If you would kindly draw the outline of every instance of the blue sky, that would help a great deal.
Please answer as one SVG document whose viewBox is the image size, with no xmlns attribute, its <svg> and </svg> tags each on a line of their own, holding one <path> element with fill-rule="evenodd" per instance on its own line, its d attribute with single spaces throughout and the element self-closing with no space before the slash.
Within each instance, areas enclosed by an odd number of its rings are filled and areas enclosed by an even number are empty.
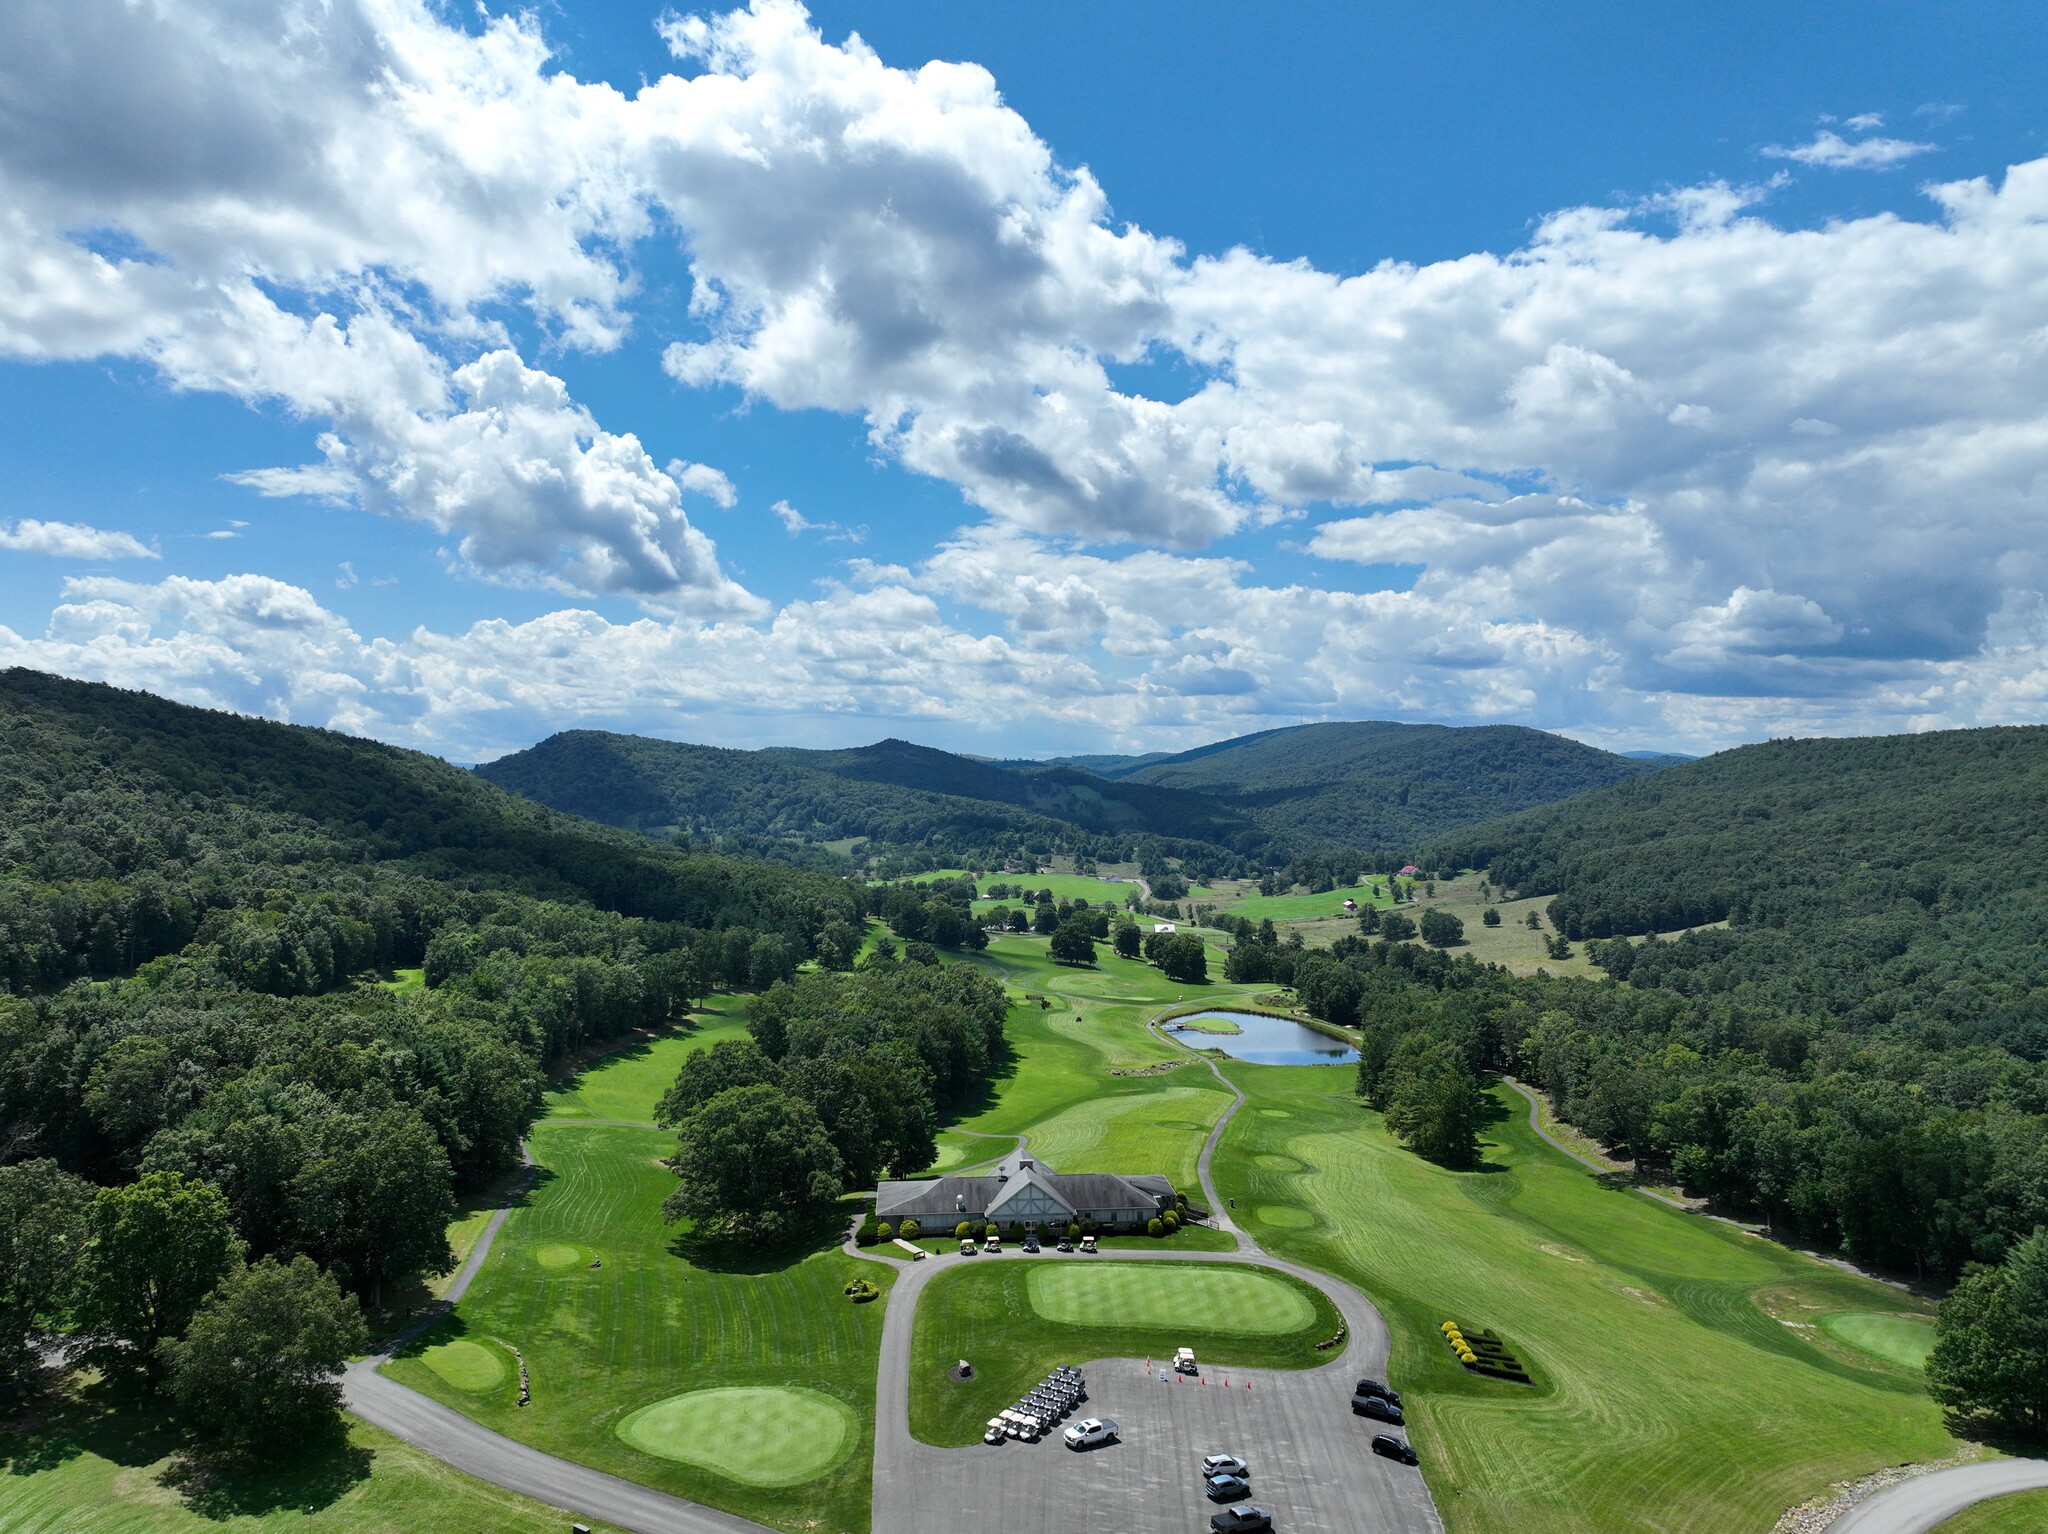
<svg viewBox="0 0 2048 1534">
<path fill-rule="evenodd" d="M 1530 723 L 1610 746 L 1704 749 L 1763 736 L 2036 721 L 2048 704 L 2040 485 L 2048 482 L 2048 190 L 2037 23 L 2021 6 L 1712 6 L 761 5 L 693 18 L 587 0 L 482 14 L 410 0 L 286 1 L 278 27 L 225 0 L 27 2 L 0 19 L 0 287 L 0 659 L 387 738 L 473 760 L 585 723 L 733 744 L 842 744 L 892 734 L 991 753 L 1172 748 L 1307 717 Z"/>
</svg>

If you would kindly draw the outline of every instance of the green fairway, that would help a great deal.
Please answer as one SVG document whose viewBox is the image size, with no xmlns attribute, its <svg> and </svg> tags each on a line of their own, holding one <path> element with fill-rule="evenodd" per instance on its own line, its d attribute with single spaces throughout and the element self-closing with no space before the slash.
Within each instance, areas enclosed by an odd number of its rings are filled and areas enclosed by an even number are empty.
<svg viewBox="0 0 2048 1534">
<path fill-rule="evenodd" d="M 2029 1491 L 1997 1498 L 1981 1503 L 1938 1525 L 1932 1534 L 2039 1534 L 2048 1528 L 2048 1491 Z"/>
<path fill-rule="evenodd" d="M 1301 1331 L 1314 1325 L 1315 1308 L 1306 1290 L 1276 1273 L 1241 1267 L 1158 1263 L 1067 1262 L 1032 1267 L 1026 1291 L 1036 1314 L 1049 1321 L 1079 1327 L 1167 1328 L 1180 1324 L 1207 1331 L 1275 1335 Z"/>
<path fill-rule="evenodd" d="M 506 1385 L 512 1377 L 512 1368 L 497 1348 L 465 1339 L 457 1338 L 425 1349 L 419 1360 L 442 1379 L 455 1388 L 471 1394 L 483 1393 Z"/>
<path fill-rule="evenodd" d="M 851 1531 L 866 1528 L 876 1359 L 884 1305 L 850 1305 L 839 1291 L 856 1275 L 887 1286 L 890 1270 L 841 1255 L 827 1231 L 807 1256 L 759 1259 L 742 1251 L 730 1267 L 699 1267 L 682 1254 L 659 1209 L 675 1182 L 659 1161 L 675 1148 L 671 1133 L 561 1118 L 543 1119 L 528 1139 L 539 1172 L 531 1195 L 509 1215 L 496 1244 L 453 1319 L 387 1368 L 391 1376 L 498 1431 L 544 1450 L 760 1521 Z M 805 1479 L 768 1483 L 733 1474 L 709 1456 L 661 1457 L 631 1446 L 614 1429 L 636 1410 L 711 1388 L 799 1389 L 836 1401 L 853 1425 L 829 1462 Z M 490 1339 L 521 1348 L 528 1366 L 533 1402 L 519 1409 L 510 1390 L 474 1393 L 450 1383 L 423 1355 L 436 1344 Z M 660 1089 L 645 1052 L 636 1050 L 584 1073 L 563 1095 L 605 1117 L 645 1117 Z M 677 1045 L 699 1049 L 724 1032 L 706 1027 L 682 1039 L 657 1041 L 672 1079 Z"/>
<path fill-rule="evenodd" d="M 861 1438 L 860 1428 L 843 1402 L 815 1391 L 784 1387 L 734 1387 L 693 1390 L 640 1408 L 620 1420 L 615 1431 L 623 1441 L 642 1452 L 662 1458 L 696 1464 L 716 1474 L 754 1486 L 779 1487 L 812 1480 L 840 1461 L 849 1445 Z"/>
<path fill-rule="evenodd" d="M 1038 1263 L 1018 1261 L 967 1262 L 931 1281 L 920 1299 L 913 1338 L 910 1404 L 912 1432 L 935 1446 L 978 1443 L 986 1421 L 1057 1364 L 1104 1359 L 1170 1359 L 1177 1347 L 1191 1346 L 1210 1371 L 1241 1367 L 1308 1368 L 1328 1362 L 1333 1354 L 1315 1351 L 1315 1344 L 1335 1333 L 1341 1319 L 1326 1296 L 1280 1273 L 1246 1271 L 1230 1265 L 1116 1263 L 1079 1258 Z M 1042 1313 L 1040 1286 L 1051 1288 L 1046 1303 L 1062 1315 L 1073 1309 L 1085 1318 L 1079 1325 Z M 962 1357 L 975 1365 L 975 1378 L 955 1382 L 946 1372 Z M 1275 1331 L 1268 1323 L 1281 1313 L 1301 1324 Z M 1090 1284 L 1102 1285 L 1103 1310 L 1089 1305 Z M 1120 1308 L 1127 1300 L 1140 1313 L 1127 1315 Z"/>
<path fill-rule="evenodd" d="M 1184 1070 L 1164 1078 L 1137 1078 L 1143 1085 L 1137 1090 L 1091 1098 L 1040 1122 L 1030 1130 L 1030 1149 L 1049 1166 L 1068 1172 L 1161 1173 L 1180 1189 L 1199 1199 L 1196 1163 L 1202 1141 L 1231 1101 L 1206 1070 Z M 1155 1085 L 1182 1080 L 1187 1085 Z"/>
<path fill-rule="evenodd" d="M 1811 1319 L 1836 1312 L 1925 1323 L 1925 1305 L 1725 1225 L 1679 1213 L 1607 1184 L 1537 1141 L 1507 1088 L 1497 1090 L 1506 1116 L 1489 1127 L 1484 1171 L 1447 1172 L 1401 1149 L 1351 1093 L 1348 1073 L 1228 1064 L 1254 1108 L 1233 1118 L 1216 1158 L 1218 1193 L 1235 1199 L 1248 1229 L 1267 1249 L 1350 1279 L 1375 1300 L 1393 1331 L 1392 1381 L 1409 1394 L 1409 1426 L 1450 1534 L 1514 1534 L 1533 1528 L 1580 1534 L 1639 1528 L 1682 1534 L 1768 1529 L 1787 1507 L 1886 1464 L 1943 1459 L 1954 1448 L 1916 1370 L 1812 1340 Z M 1459 1367 L 1436 1331 L 1446 1318 L 1508 1336 L 1537 1380 L 1534 1388 L 1475 1377 Z"/>
<path fill-rule="evenodd" d="M 0 1534 L 438 1534 L 459 1530 L 488 1530 L 495 1534 L 562 1534 L 570 1519 L 560 1511 L 471 1478 L 364 1425 L 354 1425 L 344 1446 L 246 1477 L 181 1483 L 175 1454 L 183 1440 L 169 1429 L 121 1414 L 82 1411 L 66 1406 L 29 1431 L 0 1437 Z M 595 1525 L 600 1534 L 618 1534 L 607 1525 Z"/>
<path fill-rule="evenodd" d="M 549 1119 L 585 1118 L 632 1123 L 650 1122 L 657 1103 L 673 1082 L 685 1056 L 725 1038 L 745 1036 L 748 997 L 715 996 L 696 1009 L 691 1027 L 642 1041 L 615 1052 L 571 1078 L 549 1096 L 546 1112 Z"/>
<path fill-rule="evenodd" d="M 1848 1345 L 1908 1369 L 1922 1369 L 1933 1346 L 1934 1330 L 1930 1322 L 1922 1318 L 1896 1314 L 1836 1313 L 1821 1317 L 1819 1325 L 1827 1334 Z"/>
</svg>

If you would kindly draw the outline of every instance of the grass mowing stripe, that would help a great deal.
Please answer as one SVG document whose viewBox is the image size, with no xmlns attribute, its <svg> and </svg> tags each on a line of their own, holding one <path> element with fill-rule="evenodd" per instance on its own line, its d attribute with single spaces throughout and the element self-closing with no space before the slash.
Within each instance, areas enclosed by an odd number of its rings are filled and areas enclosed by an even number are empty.
<svg viewBox="0 0 2048 1534">
<path fill-rule="evenodd" d="M 1214 1168 L 1222 1195 L 1236 1198 L 1247 1227 L 1269 1250 L 1347 1277 L 1376 1301 L 1393 1329 L 1395 1383 L 1409 1394 L 1410 1424 L 1451 1534 L 1503 1534 L 1535 1527 L 1575 1534 L 1642 1528 L 1673 1534 L 1768 1528 L 1788 1505 L 1890 1462 L 1939 1460 L 1953 1450 L 1937 1411 L 1911 1375 L 1873 1358 L 1862 1368 L 1774 1318 L 1776 1308 L 1925 1318 L 1920 1302 L 1745 1234 L 1614 1189 L 1541 1144 L 1504 1094 L 1482 1171 L 1454 1173 L 1424 1162 L 1393 1143 L 1380 1120 L 1324 1071 L 1229 1064 L 1254 1106 L 1231 1121 Z M 1457 1366 L 1435 1329 L 1444 1318 L 1497 1329 L 1537 1375 L 1536 1388 L 1480 1379 Z M 1262 1218 L 1266 1205 L 1313 1214 L 1314 1227 Z"/>
<path fill-rule="evenodd" d="M 867 1528 L 875 1373 L 883 1305 L 852 1305 L 840 1291 L 856 1275 L 887 1285 L 889 1272 L 839 1253 L 835 1226 L 808 1255 L 754 1259 L 742 1252 L 729 1268 L 690 1262 L 659 1210 L 674 1180 L 659 1161 L 674 1149 L 672 1133 L 578 1122 L 537 1124 L 528 1142 L 540 1171 L 531 1195 L 509 1215 L 491 1255 L 455 1315 L 422 1343 L 499 1339 L 524 1351 L 532 1384 L 533 1404 L 517 1409 L 510 1391 L 474 1395 L 451 1386 L 412 1350 L 386 1367 L 391 1376 L 497 1431 L 554 1454 L 757 1520 L 783 1526 L 857 1530 Z M 629 1414 L 682 1393 L 729 1387 L 806 1390 L 837 1400 L 853 1427 L 831 1462 L 809 1479 L 785 1485 L 755 1484 L 707 1463 L 651 1456 L 626 1444 L 614 1429 Z M 598 1066 L 569 1089 L 583 1104 L 645 1103 L 650 1085 L 643 1056 L 620 1063 L 642 1080 L 615 1093 Z M 547 1267 L 567 1250 L 579 1254 L 571 1266 Z M 708 1029 L 689 1037 L 694 1048 L 706 1045 Z M 585 1251 L 604 1260 L 590 1268 Z"/>
</svg>

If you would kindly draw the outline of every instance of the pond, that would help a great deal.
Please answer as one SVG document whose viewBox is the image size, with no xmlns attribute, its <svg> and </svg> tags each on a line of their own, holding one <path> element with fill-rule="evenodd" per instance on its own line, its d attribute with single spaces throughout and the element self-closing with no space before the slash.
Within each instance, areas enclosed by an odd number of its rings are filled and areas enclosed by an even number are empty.
<svg viewBox="0 0 2048 1534">
<path fill-rule="evenodd" d="M 1357 1061 L 1357 1051 L 1345 1042 L 1288 1019 L 1235 1011 L 1217 1010 L 1183 1018 L 1175 1022 L 1198 1025 L 1211 1020 L 1236 1026 L 1235 1033 L 1210 1033 L 1193 1026 L 1181 1032 L 1182 1040 L 1197 1048 L 1214 1048 L 1249 1063 L 1286 1065 L 1343 1064 Z M 1175 1024 L 1168 1024 L 1169 1031 L 1175 1031 Z"/>
</svg>

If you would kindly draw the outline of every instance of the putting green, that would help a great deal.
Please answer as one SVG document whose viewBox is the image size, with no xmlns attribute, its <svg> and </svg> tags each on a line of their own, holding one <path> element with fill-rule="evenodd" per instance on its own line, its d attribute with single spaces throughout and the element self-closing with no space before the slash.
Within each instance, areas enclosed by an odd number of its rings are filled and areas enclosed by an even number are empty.
<svg viewBox="0 0 2048 1534">
<path fill-rule="evenodd" d="M 1255 1269 L 1160 1262 L 1132 1263 L 1064 1262 L 1031 1270 L 1028 1291 L 1033 1308 L 1047 1320 L 1079 1326 L 1104 1325 L 1127 1327 L 1184 1325 L 1227 1333 L 1280 1334 L 1299 1330 L 1313 1323 L 1315 1310 L 1307 1295 L 1279 1277 Z"/>
<path fill-rule="evenodd" d="M 1934 1330 L 1930 1322 L 1906 1315 L 1846 1312 L 1824 1315 L 1819 1322 L 1821 1329 L 1840 1342 L 1909 1369 L 1923 1368 L 1934 1341 Z"/>
<path fill-rule="evenodd" d="M 485 1393 L 500 1387 L 508 1377 L 508 1364 L 496 1349 L 472 1341 L 457 1339 L 427 1349 L 420 1355 L 421 1361 L 439 1377 L 456 1389 L 475 1394 Z"/>
<path fill-rule="evenodd" d="M 1316 1217 L 1310 1212 L 1294 1206 L 1258 1205 L 1254 1212 L 1257 1219 L 1266 1224 L 1283 1228 L 1306 1229 L 1316 1224 Z"/>
<path fill-rule="evenodd" d="M 539 1246 L 533 1252 L 534 1261 L 543 1268 L 561 1270 L 588 1266 L 594 1255 L 583 1247 L 566 1243 L 556 1243 Z"/>
<path fill-rule="evenodd" d="M 1278 1153 L 1259 1153 L 1254 1158 L 1255 1164 L 1265 1170 L 1288 1172 L 1298 1172 L 1304 1170 L 1304 1163 L 1292 1156 Z"/>
<path fill-rule="evenodd" d="M 723 1387 L 686 1392 L 647 1405 L 622 1418 L 614 1431 L 630 1447 L 657 1457 L 692 1464 L 729 1479 L 757 1486 L 786 1486 L 813 1479 L 835 1466 L 859 1435 L 851 1411 L 837 1399 L 816 1391 L 793 1387 Z"/>
</svg>

